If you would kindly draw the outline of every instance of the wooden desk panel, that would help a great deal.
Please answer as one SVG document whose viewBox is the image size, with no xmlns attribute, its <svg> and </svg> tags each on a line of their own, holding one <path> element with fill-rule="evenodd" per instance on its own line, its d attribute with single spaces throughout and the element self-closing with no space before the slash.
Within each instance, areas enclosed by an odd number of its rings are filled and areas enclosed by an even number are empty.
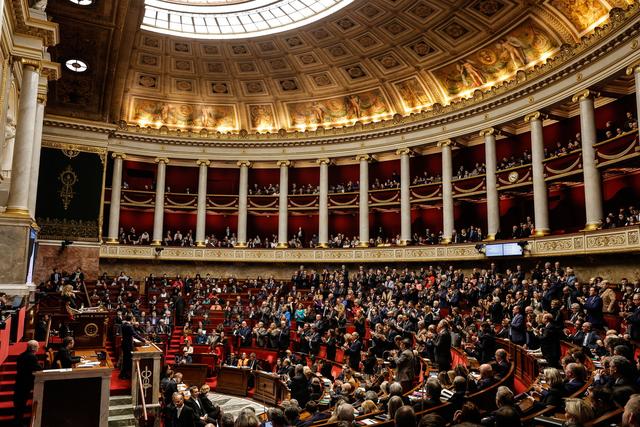
<svg viewBox="0 0 640 427">
<path fill-rule="evenodd" d="M 270 405 L 276 405 L 281 399 L 282 401 L 283 386 L 280 379 L 277 375 L 262 371 L 252 371 L 256 378 L 255 385 L 255 389 L 253 398 L 258 401 Z"/>
<path fill-rule="evenodd" d="M 248 377 L 251 372 L 250 370 L 242 368 L 238 368 L 227 366 L 222 366 L 219 371 L 216 392 L 219 393 L 226 393 L 241 396 L 246 396 L 247 394 Z"/>
<path fill-rule="evenodd" d="M 200 387 L 206 383 L 207 373 L 207 365 L 201 364 L 192 363 L 190 364 L 181 364 L 172 366 L 174 372 L 178 372 L 182 373 L 183 377 L 183 382 L 190 386 L 196 386 Z M 220 382 L 220 378 L 218 378 L 218 383 Z"/>
</svg>

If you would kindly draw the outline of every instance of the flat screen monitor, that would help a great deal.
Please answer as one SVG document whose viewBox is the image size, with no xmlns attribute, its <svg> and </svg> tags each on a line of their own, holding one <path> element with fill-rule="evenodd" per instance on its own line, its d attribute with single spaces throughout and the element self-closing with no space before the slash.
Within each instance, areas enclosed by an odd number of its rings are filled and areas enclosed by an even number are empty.
<svg viewBox="0 0 640 427">
<path fill-rule="evenodd" d="M 513 256 L 523 256 L 523 247 L 518 243 L 498 243 L 496 244 L 487 244 L 485 247 L 485 253 L 487 257 Z"/>
</svg>

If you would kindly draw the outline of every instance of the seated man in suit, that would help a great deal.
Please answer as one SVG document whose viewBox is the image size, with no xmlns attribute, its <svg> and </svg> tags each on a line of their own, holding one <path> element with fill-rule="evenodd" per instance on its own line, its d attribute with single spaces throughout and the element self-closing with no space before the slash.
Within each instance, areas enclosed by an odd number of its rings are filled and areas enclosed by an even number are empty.
<svg viewBox="0 0 640 427">
<path fill-rule="evenodd" d="M 477 382 L 477 390 L 482 390 L 489 387 L 495 383 L 495 379 L 492 367 L 488 364 L 482 364 L 479 368 L 480 378 Z"/>
<path fill-rule="evenodd" d="M 423 399 L 418 400 L 412 405 L 415 411 L 416 412 L 420 412 L 425 410 L 436 406 L 442 403 L 440 397 L 442 391 L 442 387 L 438 379 L 434 377 L 430 377 L 426 383 L 426 393 Z"/>
<path fill-rule="evenodd" d="M 590 322 L 584 322 L 582 325 L 582 330 L 583 334 L 581 342 L 576 342 L 576 344 L 584 348 L 589 350 L 589 353 L 596 348 L 596 343 L 600 338 L 595 331 L 592 331 L 592 326 Z"/>
<path fill-rule="evenodd" d="M 567 396 L 572 395 L 584 386 L 586 380 L 587 374 L 586 370 L 583 365 L 575 363 L 569 363 L 565 369 L 565 374 L 564 389 Z"/>
<path fill-rule="evenodd" d="M 193 411 L 193 409 L 186 405 L 182 394 L 175 392 L 172 397 L 172 405 L 167 406 L 170 413 L 170 427 L 196 427 L 196 417 Z"/>
<path fill-rule="evenodd" d="M 67 336 L 63 340 L 62 345 L 58 351 L 54 359 L 53 366 L 57 368 L 58 361 L 61 368 L 65 369 L 72 368 L 74 364 L 79 363 L 82 359 L 79 357 L 73 356 L 71 351 L 75 343 L 72 337 Z"/>
<path fill-rule="evenodd" d="M 466 400 L 465 395 L 467 391 L 467 379 L 461 376 L 455 376 L 453 383 L 453 389 L 454 393 L 448 400 L 449 403 L 451 403 L 452 407 L 451 409 L 455 411 L 461 409 Z"/>
<path fill-rule="evenodd" d="M 497 378 L 502 378 L 506 376 L 510 369 L 511 365 L 508 359 L 508 353 L 503 349 L 498 349 L 495 353 L 495 363 L 493 367 L 493 371 L 494 371 Z"/>
</svg>

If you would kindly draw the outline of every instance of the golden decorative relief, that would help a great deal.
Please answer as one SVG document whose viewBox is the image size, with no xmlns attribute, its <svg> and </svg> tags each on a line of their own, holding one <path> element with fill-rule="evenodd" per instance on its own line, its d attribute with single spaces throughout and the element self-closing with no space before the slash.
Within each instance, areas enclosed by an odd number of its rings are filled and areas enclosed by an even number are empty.
<svg viewBox="0 0 640 427">
<path fill-rule="evenodd" d="M 76 173 L 72 168 L 71 165 L 67 165 L 67 166 L 60 174 L 58 178 L 62 185 L 61 189 L 59 191 L 59 195 L 63 205 L 64 210 L 67 210 L 71 202 L 75 196 L 74 187 L 78 180 L 78 177 Z"/>
<path fill-rule="evenodd" d="M 88 221 L 59 219 L 43 218 L 37 218 L 36 222 L 40 228 L 39 238 L 44 239 L 62 240 L 69 239 L 84 241 L 97 241 L 99 228 L 97 221 Z M 111 253 L 114 255 L 118 254 L 118 248 L 114 246 Z"/>
<path fill-rule="evenodd" d="M 518 181 L 519 177 L 519 173 L 517 171 L 513 171 L 509 173 L 508 177 L 508 181 L 511 183 L 515 183 Z"/>
</svg>

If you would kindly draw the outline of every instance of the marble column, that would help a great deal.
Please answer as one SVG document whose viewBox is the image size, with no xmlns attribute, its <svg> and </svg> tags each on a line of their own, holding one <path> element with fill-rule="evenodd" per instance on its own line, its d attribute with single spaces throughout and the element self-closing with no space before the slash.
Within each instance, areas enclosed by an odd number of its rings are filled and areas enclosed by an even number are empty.
<svg viewBox="0 0 640 427">
<path fill-rule="evenodd" d="M 288 248 L 288 169 L 291 164 L 289 160 L 277 161 L 277 165 L 280 169 L 280 173 L 278 215 L 278 239 L 277 248 Z"/>
<path fill-rule="evenodd" d="M 533 187 L 535 236 L 543 236 L 548 235 L 550 231 L 548 205 L 548 195 L 544 172 L 544 145 L 543 126 L 544 114 L 540 112 L 535 112 L 525 116 L 524 121 L 530 123 L 531 133 L 532 175 Z"/>
<path fill-rule="evenodd" d="M 496 145 L 496 136 L 499 132 L 494 128 L 489 128 L 480 132 L 480 136 L 484 137 L 485 153 L 485 161 L 486 173 L 485 177 L 486 193 L 487 217 L 487 231 L 486 240 L 495 240 L 496 236 L 499 231 L 500 227 L 499 196 L 498 197 L 496 170 L 497 170 Z"/>
<path fill-rule="evenodd" d="M 249 161 L 240 161 L 236 164 L 240 167 L 239 182 L 238 211 L 237 240 L 236 247 L 246 247 L 247 243 L 247 228 L 248 206 L 248 171 L 251 164 Z"/>
<path fill-rule="evenodd" d="M 625 70 L 627 75 L 632 75 L 633 73 L 635 85 L 636 107 L 636 121 L 640 116 L 640 64 L 638 64 L 629 67 Z"/>
<path fill-rule="evenodd" d="M 35 218 L 38 187 L 39 172 L 41 152 L 44 114 L 47 96 L 41 93 L 38 97 L 38 102 L 36 112 L 36 120 L 34 126 L 34 143 L 30 179 L 29 202 L 29 210 L 32 218 Z"/>
<path fill-rule="evenodd" d="M 328 229 L 329 215 L 328 203 L 329 183 L 329 169 L 330 159 L 320 159 L 316 161 L 319 165 L 320 172 L 319 181 L 319 222 L 318 247 L 324 248 L 328 247 L 329 235 Z"/>
<path fill-rule="evenodd" d="M 210 161 L 206 160 L 198 160 L 197 163 L 199 167 L 198 195 L 197 202 L 197 212 L 196 235 L 196 247 L 205 247 L 206 225 L 207 190 L 208 176 L 208 166 L 210 165 Z"/>
<path fill-rule="evenodd" d="M 452 149 L 454 144 L 452 140 L 448 139 L 440 142 L 438 144 L 442 149 L 442 192 L 443 214 L 443 234 L 441 243 L 446 244 L 452 243 L 451 242 L 454 226 L 454 212 L 453 189 L 452 182 L 453 176 L 452 153 Z"/>
<path fill-rule="evenodd" d="M 586 220 L 585 231 L 594 230 L 601 227 L 603 219 L 603 210 L 601 184 L 601 178 L 598 170 L 595 150 L 594 146 L 597 142 L 594 101 L 598 94 L 590 90 L 586 90 L 573 96 L 572 100 L 579 103 L 580 111 L 581 140 L 583 177 L 585 197 Z"/>
<path fill-rule="evenodd" d="M 32 157 L 34 153 L 34 123 L 36 123 L 39 76 L 40 64 L 36 61 L 22 59 L 22 81 L 20 92 L 14 150 L 13 156 L 10 189 L 7 204 L 6 213 L 19 216 L 29 217 L 29 198 L 32 162 Z"/>
<path fill-rule="evenodd" d="M 359 173 L 360 171 L 359 183 L 359 247 L 369 247 L 369 202 L 369 177 L 368 166 L 371 159 L 370 155 L 360 155 L 355 158 L 359 163 Z"/>
<path fill-rule="evenodd" d="M 170 160 L 166 158 L 156 158 L 155 161 L 158 164 L 157 171 L 155 193 L 155 198 L 154 219 L 153 228 L 152 245 L 157 246 L 162 245 L 163 236 L 164 214 L 166 179 L 166 167 Z"/>
<path fill-rule="evenodd" d="M 120 212 L 121 194 L 123 161 L 126 157 L 126 155 L 122 153 L 111 153 L 114 159 L 112 179 L 111 190 L 111 197 L 109 223 L 107 237 L 107 243 L 114 244 L 118 244 L 119 222 Z"/>
<path fill-rule="evenodd" d="M 412 239 L 411 232 L 411 210 L 410 187 L 411 183 L 410 168 L 410 157 L 411 151 L 407 148 L 396 150 L 396 154 L 400 156 L 400 164 L 401 168 L 400 175 L 400 188 L 401 222 L 400 245 L 406 245 L 410 244 Z"/>
</svg>

